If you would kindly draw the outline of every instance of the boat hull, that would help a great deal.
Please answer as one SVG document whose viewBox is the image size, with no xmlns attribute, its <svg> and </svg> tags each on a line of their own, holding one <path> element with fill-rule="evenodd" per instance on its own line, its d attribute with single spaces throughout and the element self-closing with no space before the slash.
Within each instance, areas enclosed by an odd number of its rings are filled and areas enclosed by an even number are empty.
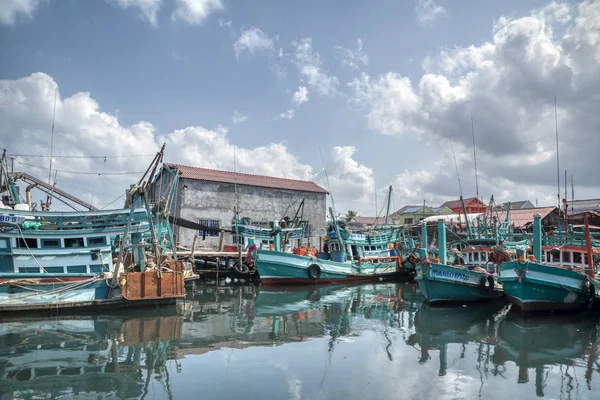
<svg viewBox="0 0 600 400">
<path fill-rule="evenodd" d="M 34 274 L 28 275 L 22 274 L 17 278 L 0 275 L 0 313 L 69 309 L 93 309 L 109 307 L 127 307 L 154 306 L 168 304 L 175 304 L 177 299 L 185 297 L 184 281 L 180 262 L 169 262 L 172 271 L 163 271 L 160 275 L 155 271 L 120 273 L 118 282 L 112 287 L 113 282 L 111 277 L 92 275 L 78 275 L 40 276 L 49 274 Z"/>
<path fill-rule="evenodd" d="M 597 281 L 575 271 L 536 263 L 518 263 L 511 261 L 500 264 L 500 280 L 503 284 L 505 293 L 512 303 L 524 312 L 536 312 L 582 310 L 589 309 L 595 302 L 599 287 Z M 586 294 L 583 288 L 585 280 L 589 280 L 590 291 Z"/>
<path fill-rule="evenodd" d="M 318 259 L 317 258 L 272 251 L 259 251 L 256 264 L 261 283 L 266 285 L 279 284 L 287 285 L 296 284 L 327 284 L 382 281 L 396 278 L 400 274 L 396 263 L 364 264 L 361 269 L 357 265 Z M 316 279 L 309 278 L 309 269 L 310 265 L 317 265 L 320 270 L 320 276 Z"/>
<path fill-rule="evenodd" d="M 455 303 L 474 302 L 491 300 L 499 298 L 503 296 L 503 292 L 495 283 L 494 277 L 484 272 L 473 271 L 465 268 L 436 264 L 431 264 L 425 267 L 421 265 L 417 267 L 418 274 L 415 279 L 418 283 L 427 303 L 432 304 Z M 481 283 L 482 279 L 492 279 L 489 283 L 494 282 L 493 287 L 488 285 L 483 287 Z"/>
</svg>

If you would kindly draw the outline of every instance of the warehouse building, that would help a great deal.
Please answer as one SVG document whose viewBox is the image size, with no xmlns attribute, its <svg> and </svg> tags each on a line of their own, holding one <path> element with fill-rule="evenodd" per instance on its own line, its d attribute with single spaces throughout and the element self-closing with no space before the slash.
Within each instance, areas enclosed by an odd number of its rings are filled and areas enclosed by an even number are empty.
<svg viewBox="0 0 600 400">
<path fill-rule="evenodd" d="M 182 246 L 191 247 L 195 234 L 199 235 L 197 247 L 216 249 L 222 244 L 228 245 L 234 243 L 233 235 L 227 231 L 231 230 L 236 206 L 239 210 L 238 218 L 249 218 L 252 225 L 268 227 L 270 221 L 281 220 L 285 217 L 293 218 L 303 200 L 302 220 L 306 221 L 305 236 L 307 244 L 318 247 L 320 238 L 325 230 L 326 216 L 326 196 L 328 192 L 313 182 L 217 170 L 174 164 L 165 164 L 150 189 L 149 197 L 153 203 L 170 196 L 165 192 L 171 185 L 174 173 L 178 174 L 179 181 L 174 193 L 171 209 L 171 214 L 175 220 L 181 219 L 193 222 L 216 229 L 210 231 L 194 230 L 173 225 L 174 233 Z M 217 229 L 224 230 L 222 241 Z"/>
</svg>

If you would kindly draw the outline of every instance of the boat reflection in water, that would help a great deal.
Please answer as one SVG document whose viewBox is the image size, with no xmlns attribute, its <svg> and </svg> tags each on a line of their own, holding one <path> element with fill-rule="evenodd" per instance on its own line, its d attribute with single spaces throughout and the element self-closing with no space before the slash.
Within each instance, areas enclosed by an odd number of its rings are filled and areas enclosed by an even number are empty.
<svg viewBox="0 0 600 400">
<path fill-rule="evenodd" d="M 443 308 L 426 306 L 415 284 L 378 283 L 357 286 L 283 287 L 236 286 L 232 287 L 198 286 L 178 309 L 157 310 L 142 314 L 125 310 L 123 314 L 64 317 L 58 319 L 0 320 L 0 399 L 75 398 L 197 398 L 210 399 L 233 398 L 342 398 L 346 399 L 381 398 L 477 398 L 492 399 L 509 396 L 517 398 L 597 398 L 600 391 L 597 327 L 600 315 L 546 316 L 541 319 L 523 319 L 502 302 Z"/>
<path fill-rule="evenodd" d="M 20 321 L 0 322 L 0 393 L 8 394 L 9 398 L 54 398 L 62 396 L 66 398 L 84 393 L 104 394 L 120 398 L 137 397 L 148 391 L 148 386 L 153 378 L 168 386 L 169 382 L 168 370 L 163 367 L 173 349 L 173 341 L 180 338 L 184 318 L 166 310 L 159 313 L 151 311 L 138 312 L 138 317 L 124 316 L 64 317 L 57 319 L 24 319 Z"/>
<path fill-rule="evenodd" d="M 499 329 L 497 350 L 495 356 L 495 363 L 503 364 L 509 361 L 515 363 L 518 368 L 518 383 L 522 384 L 530 382 L 529 369 L 535 369 L 535 385 L 537 397 L 543 397 L 550 371 L 561 376 L 553 379 L 554 383 L 558 382 L 565 393 L 565 397 L 570 398 L 575 385 L 580 383 L 574 381 L 584 370 L 586 385 L 590 388 L 594 369 L 600 370 L 600 366 L 597 361 L 598 339 L 598 316 L 581 314 L 569 315 L 553 315 L 550 319 L 546 316 L 524 316 L 515 309 L 508 313 Z"/>
<path fill-rule="evenodd" d="M 223 348 L 241 348 L 257 346 L 276 346 L 291 342 L 300 342 L 310 338 L 330 336 L 333 340 L 352 333 L 351 318 L 352 313 L 364 312 L 367 318 L 384 320 L 393 316 L 402 301 L 399 297 L 401 284 L 372 284 L 356 286 L 295 286 L 289 287 L 271 286 L 266 289 L 255 286 L 227 287 L 223 288 L 203 287 L 198 289 L 189 297 L 185 317 L 180 354 L 202 354 Z M 375 312 L 379 308 L 386 312 Z"/>
<path fill-rule="evenodd" d="M 488 359 L 496 340 L 496 332 L 501 321 L 509 308 L 505 301 L 493 301 L 491 302 L 471 305 L 467 307 L 433 307 L 423 303 L 415 316 L 414 321 L 416 329 L 416 333 L 410 336 L 408 344 L 412 345 L 419 344 L 421 352 L 420 363 L 425 363 L 431 358 L 430 350 L 439 350 L 440 363 L 438 375 L 443 377 L 447 372 L 447 356 L 449 344 L 461 344 L 461 358 L 464 358 L 464 353 L 467 349 L 467 344 L 476 344 L 478 352 Z"/>
</svg>

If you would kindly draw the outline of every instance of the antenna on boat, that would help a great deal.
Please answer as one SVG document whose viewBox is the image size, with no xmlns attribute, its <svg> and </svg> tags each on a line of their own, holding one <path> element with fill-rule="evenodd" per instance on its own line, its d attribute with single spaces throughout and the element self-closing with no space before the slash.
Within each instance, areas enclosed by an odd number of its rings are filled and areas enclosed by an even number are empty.
<svg viewBox="0 0 600 400">
<path fill-rule="evenodd" d="M 458 168 L 454 150 L 453 146 L 453 142 L 451 140 L 451 146 L 452 154 L 455 166 L 458 182 L 459 186 L 460 196 L 462 197 L 463 194 L 461 182 Z"/>
<path fill-rule="evenodd" d="M 377 176 L 375 175 L 375 196 L 375 204 L 376 208 L 375 219 L 375 224 L 377 224 L 377 221 L 379 213 L 378 205 L 377 192 Z"/>
<path fill-rule="evenodd" d="M 561 208 L 560 189 L 560 177 L 559 154 L 559 135 L 557 117 L 557 106 L 556 95 L 554 95 L 554 109 L 555 119 L 556 141 L 556 147 L 557 169 L 557 189 L 558 187 L 557 194 L 558 206 L 559 210 Z"/>
<path fill-rule="evenodd" d="M 479 195 L 478 178 L 477 163 L 476 156 L 475 137 L 474 124 L 474 120 L 472 116 L 471 119 L 472 132 L 473 150 L 474 160 L 475 174 L 476 192 L 476 196 L 479 201 Z"/>
<path fill-rule="evenodd" d="M 571 202 L 575 201 L 574 200 L 575 195 L 574 188 L 573 180 L 573 176 L 571 173 Z"/>
<path fill-rule="evenodd" d="M 335 213 L 336 212 L 334 200 L 333 195 L 330 184 L 327 171 L 325 165 L 321 149 L 319 148 L 320 157 L 322 162 L 323 167 L 323 171 L 324 171 L 328 187 L 329 193 L 331 199 L 333 212 Z"/>
</svg>

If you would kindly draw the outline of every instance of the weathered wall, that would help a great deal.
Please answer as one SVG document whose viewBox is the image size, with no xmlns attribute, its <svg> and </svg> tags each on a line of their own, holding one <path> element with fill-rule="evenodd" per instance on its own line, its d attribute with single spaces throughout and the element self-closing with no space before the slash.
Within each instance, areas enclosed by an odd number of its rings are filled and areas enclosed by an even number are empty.
<svg viewBox="0 0 600 400">
<path fill-rule="evenodd" d="M 239 201 L 240 217 L 248 217 L 255 221 L 265 222 L 275 220 L 280 220 L 285 216 L 293 217 L 303 198 L 305 202 L 303 219 L 308 221 L 312 226 L 310 245 L 319 246 L 319 237 L 323 235 L 325 227 L 326 209 L 326 198 L 324 193 L 302 192 L 237 185 L 237 193 L 233 184 L 219 183 L 183 179 L 179 182 L 174 215 L 197 223 L 199 219 L 212 219 L 220 221 L 220 228 L 231 229 L 231 222 L 234 216 L 234 207 Z M 182 246 L 191 246 L 196 231 L 176 227 L 175 232 Z M 213 248 L 218 248 L 219 238 L 206 236 L 205 240 L 199 240 L 197 246 Z M 233 240 L 232 235 L 227 233 L 224 239 L 224 244 L 231 244 Z"/>
</svg>

